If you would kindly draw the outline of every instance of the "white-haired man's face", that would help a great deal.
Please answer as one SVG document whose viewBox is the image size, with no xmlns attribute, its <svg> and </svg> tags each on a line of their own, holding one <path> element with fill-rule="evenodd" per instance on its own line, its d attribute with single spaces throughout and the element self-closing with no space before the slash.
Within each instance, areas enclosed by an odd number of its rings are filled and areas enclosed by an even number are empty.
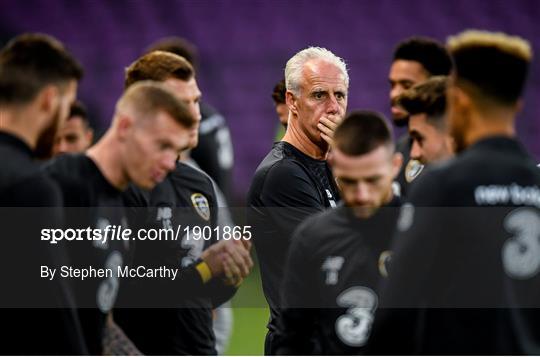
<svg viewBox="0 0 540 357">
<path fill-rule="evenodd" d="M 306 62 L 303 67 L 299 95 L 295 96 L 291 91 L 287 92 L 287 102 L 289 109 L 297 119 L 300 130 L 315 144 L 320 147 L 325 147 L 332 139 L 334 130 L 343 119 L 346 112 L 347 104 L 347 88 L 345 76 L 341 70 L 335 64 L 322 60 L 316 59 Z"/>
</svg>

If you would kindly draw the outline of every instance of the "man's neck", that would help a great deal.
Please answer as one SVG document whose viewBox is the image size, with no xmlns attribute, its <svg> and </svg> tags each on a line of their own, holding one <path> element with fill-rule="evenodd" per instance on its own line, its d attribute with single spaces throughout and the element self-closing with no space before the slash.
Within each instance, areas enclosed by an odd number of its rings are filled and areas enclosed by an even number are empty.
<svg viewBox="0 0 540 357">
<path fill-rule="evenodd" d="M 183 162 L 187 162 L 190 158 L 190 154 L 191 150 L 185 150 L 181 152 L 179 156 L 178 161 Z"/>
<path fill-rule="evenodd" d="M 10 134 L 18 138 L 24 142 L 33 150 L 35 149 L 39 135 L 39 128 L 35 124 L 33 125 L 28 122 L 28 118 L 36 120 L 30 114 L 23 111 L 2 110 L 0 113 L 0 131 Z"/>
<path fill-rule="evenodd" d="M 285 134 L 282 140 L 292 145 L 303 153 L 312 158 L 319 160 L 326 160 L 329 148 L 327 144 L 322 148 L 316 144 L 311 141 L 307 136 L 294 125 L 289 125 Z"/>
<path fill-rule="evenodd" d="M 124 190 L 128 186 L 129 181 L 122 167 L 120 157 L 120 148 L 110 133 L 106 133 L 104 137 L 87 151 L 86 154 L 96 165 L 102 174 L 110 184 L 120 190 Z"/>
<path fill-rule="evenodd" d="M 514 112 L 502 112 L 497 114 L 485 115 L 475 114 L 471 119 L 472 124 L 465 135 L 465 140 L 466 148 L 481 140 L 491 137 L 500 136 L 511 137 L 515 137 L 514 118 Z"/>
</svg>

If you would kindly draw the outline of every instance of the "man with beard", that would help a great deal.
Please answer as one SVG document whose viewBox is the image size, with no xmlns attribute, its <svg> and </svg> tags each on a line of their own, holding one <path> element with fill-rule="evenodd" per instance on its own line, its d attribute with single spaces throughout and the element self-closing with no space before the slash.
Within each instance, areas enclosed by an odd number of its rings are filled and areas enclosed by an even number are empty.
<svg viewBox="0 0 540 357">
<path fill-rule="evenodd" d="M 397 46 L 394 52 L 393 60 L 391 65 L 388 78 L 390 85 L 390 90 L 389 94 L 393 121 L 396 127 L 406 127 L 408 120 L 408 115 L 397 103 L 397 98 L 406 90 L 417 84 L 427 80 L 430 76 L 444 75 L 448 75 L 451 68 L 451 60 L 444 46 L 435 40 L 423 37 L 413 37 L 400 42 Z M 419 161 L 409 160 L 411 145 L 412 144 L 409 136 L 405 134 L 398 140 L 397 149 L 404 157 L 404 164 L 400 173 L 397 178 L 397 182 L 399 186 L 398 192 L 403 196 L 406 195 L 408 183 L 415 177 L 410 176 L 421 169 Z"/>
<path fill-rule="evenodd" d="M 60 129 L 56 137 L 53 150 L 54 155 L 58 155 L 64 153 L 76 153 L 83 152 L 91 146 L 94 134 L 93 130 L 90 126 L 87 110 L 81 101 L 75 101 L 71 106 L 69 115 L 67 120 Z"/>
<path fill-rule="evenodd" d="M 144 189 L 151 189 L 165 178 L 174 167 L 178 153 L 188 146 L 191 131 L 196 122 L 187 109 L 165 85 L 155 82 L 147 81 L 136 84 L 126 91 L 117 103 L 111 126 L 101 139 L 83 154 L 58 156 L 46 167 L 46 171 L 60 184 L 64 198 L 63 206 L 71 208 L 65 210 L 68 224 L 73 228 L 104 229 L 109 226 L 127 226 L 121 193 L 132 183 Z M 120 283 L 117 275 L 110 277 L 75 282 L 77 304 L 85 338 L 90 354 L 99 355 L 103 353 L 103 338 L 107 317 L 115 303 Z M 86 240 L 69 245 L 69 251 L 74 267 L 110 268 L 114 271 L 124 264 L 130 241 L 123 240 L 95 241 Z"/>
<path fill-rule="evenodd" d="M 516 138 L 515 118 L 522 104 L 521 100 L 533 52 L 528 42 L 518 37 L 482 31 L 466 31 L 448 39 L 448 48 L 455 66 L 448 83 L 448 124 L 458 152 L 457 157 L 429 170 L 412 187 L 408 202 L 402 209 L 388 283 L 382 294 L 381 307 L 402 309 L 399 314 L 378 314 L 372 337 L 373 353 L 394 354 L 445 354 L 522 355 L 538 353 L 540 344 L 540 269 L 538 233 L 540 229 L 540 173 L 533 160 Z"/>
<path fill-rule="evenodd" d="M 265 354 L 276 354 L 273 338 L 277 328 L 275 320 L 279 314 L 281 286 L 284 274 L 285 259 L 293 231 L 302 221 L 311 215 L 330 207 L 335 207 L 340 197 L 333 177 L 326 161 L 329 148 L 333 141 L 333 133 L 336 127 L 342 120 L 346 111 L 349 80 L 346 66 L 343 60 L 326 49 L 318 47 L 310 47 L 297 53 L 288 61 L 285 69 L 286 91 L 286 100 L 290 111 L 287 131 L 282 141 L 275 143 L 271 151 L 263 160 L 257 169 L 248 194 L 248 222 L 253 228 L 253 238 L 259 260 L 264 293 L 271 310 L 271 318 L 268 326 L 269 332 L 266 339 Z"/>
<path fill-rule="evenodd" d="M 231 298 L 236 291 L 235 286 L 248 274 L 252 264 L 248 249 L 241 242 L 217 240 L 221 237 L 214 235 L 209 240 L 193 239 L 193 234 L 183 236 L 181 242 L 137 242 L 135 261 L 149 265 L 171 264 L 181 268 L 179 281 L 175 282 L 177 294 L 175 304 L 167 305 L 165 297 L 172 294 L 165 285 L 155 292 L 157 309 L 134 309 L 117 311 L 116 316 L 128 335 L 145 354 L 173 355 L 181 354 L 200 355 L 216 354 L 215 339 L 212 329 L 212 309 Z M 218 223 L 219 209 L 213 183 L 209 176 L 179 160 L 174 169 L 160 185 L 150 192 L 144 192 L 132 187 L 123 195 L 127 206 L 143 207 L 138 210 L 144 217 L 137 223 L 146 227 L 169 228 L 186 227 L 215 228 Z M 184 58 L 168 52 L 154 51 L 139 58 L 127 68 L 125 83 L 126 89 L 142 80 L 153 80 L 161 82 L 172 90 L 179 99 L 188 105 L 192 117 L 200 119 L 199 103 L 201 95 L 196 81 L 194 69 Z M 143 284 L 134 284 L 122 294 L 129 301 L 146 289 Z M 191 133 L 188 150 L 197 146 L 198 132 L 196 127 Z M 233 279 L 228 282 L 226 274 L 233 274 Z M 147 326 L 152 326 L 151 332 Z"/>
<path fill-rule="evenodd" d="M 50 155 L 56 128 L 65 121 L 71 103 L 76 95 L 77 83 L 83 75 L 82 67 L 60 42 L 53 38 L 42 34 L 23 34 L 11 40 L 0 52 L 0 155 L 2 166 L 0 173 L 0 202 L 3 209 L 0 215 L 3 243 L 0 272 L 1 282 L 3 287 L 1 312 L 4 325 L 1 352 L 8 355 L 65 355 L 87 354 L 73 300 L 72 291 L 65 281 L 40 279 L 37 273 L 42 265 L 60 265 L 66 262 L 64 245 L 38 245 L 40 230 L 46 227 L 62 228 L 63 216 L 60 208 L 62 198 L 59 188 L 47 175 L 40 171 L 36 160 L 38 152 L 42 157 Z M 20 207 L 39 207 L 34 209 Z"/>
<path fill-rule="evenodd" d="M 407 90 L 397 99 L 398 105 L 407 111 L 409 118 L 408 123 L 409 135 L 412 142 L 410 154 L 411 158 L 418 161 L 424 166 L 432 163 L 450 158 L 453 154 L 453 141 L 448 131 L 446 116 L 446 95 L 447 77 L 443 76 L 435 76 L 422 83 L 418 84 Z M 411 176 L 411 178 L 416 178 L 420 171 L 416 174 Z"/>
<path fill-rule="evenodd" d="M 277 354 L 292 355 L 352 355 L 362 353 L 369 336 L 374 315 L 377 308 L 379 280 L 387 276 L 385 263 L 389 256 L 390 243 L 398 216 L 399 198 L 393 195 L 392 183 L 400 169 L 402 157 L 396 152 L 390 128 L 382 116 L 374 112 L 358 111 L 348 115 L 335 131 L 333 148 L 329 160 L 334 175 L 339 184 L 344 203 L 333 210 L 328 210 L 307 219 L 295 232 L 287 260 L 283 289 L 283 301 L 284 309 L 280 317 L 281 327 L 276 338 L 278 347 Z"/>
</svg>

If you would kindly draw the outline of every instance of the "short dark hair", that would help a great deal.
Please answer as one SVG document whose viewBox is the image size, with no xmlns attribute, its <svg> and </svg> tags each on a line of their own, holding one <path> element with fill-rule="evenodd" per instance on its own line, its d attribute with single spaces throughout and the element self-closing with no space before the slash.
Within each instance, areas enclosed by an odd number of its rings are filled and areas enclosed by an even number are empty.
<svg viewBox="0 0 540 357">
<path fill-rule="evenodd" d="M 452 63 L 451 59 L 446 49 L 442 44 L 435 40 L 427 37 L 411 37 L 399 43 L 394 52 L 393 61 L 400 60 L 406 60 L 419 62 L 431 76 L 440 75 L 447 75 L 451 72 Z"/>
<path fill-rule="evenodd" d="M 483 99 L 488 98 L 504 105 L 513 105 L 522 96 L 528 74 L 532 53 L 529 42 L 521 38 L 500 33 L 474 30 L 469 30 L 448 38 L 448 47 L 453 59 L 455 68 L 455 75 L 457 84 L 464 82 L 475 87 Z"/>
<path fill-rule="evenodd" d="M 440 125 L 446 110 L 446 98 L 447 76 L 434 76 L 425 81 L 414 86 L 403 93 L 397 98 L 397 102 L 409 115 L 426 114 L 430 122 L 434 125 Z"/>
<path fill-rule="evenodd" d="M 272 94 L 272 98 L 275 104 L 284 104 L 286 101 L 286 88 L 285 79 L 283 79 L 280 81 L 274 86 Z"/>
<path fill-rule="evenodd" d="M 175 78 L 184 81 L 189 81 L 195 74 L 194 70 L 190 63 L 184 58 L 170 52 L 158 51 L 153 51 L 141 57 L 134 62 L 126 69 L 125 76 L 125 87 L 126 89 L 136 82 L 147 80 L 151 80 L 161 82 L 171 78 Z"/>
<path fill-rule="evenodd" d="M 336 129 L 334 135 L 334 142 L 336 147 L 343 153 L 350 156 L 364 155 L 372 151 L 381 146 L 388 146 L 394 152 L 394 146 L 392 132 L 387 120 L 382 114 L 372 111 L 359 110 L 351 112 Z"/>
<path fill-rule="evenodd" d="M 83 75 L 83 68 L 73 56 L 68 52 L 60 41 L 48 35 L 36 33 L 26 33 L 13 38 L 0 52 L 0 104 L 22 104 L 27 103 L 34 99 L 41 89 L 48 85 L 62 85 L 71 80 L 80 80 Z"/>
<path fill-rule="evenodd" d="M 75 117 L 80 117 L 84 123 L 88 126 L 89 125 L 89 121 L 88 114 L 86 107 L 80 100 L 76 100 L 71 104 L 68 119 L 69 120 Z"/>
<path fill-rule="evenodd" d="M 150 45 L 146 52 L 149 53 L 155 51 L 163 51 L 173 53 L 180 56 L 185 58 L 192 66 L 196 65 L 197 58 L 198 56 L 196 47 L 192 43 L 187 40 L 183 38 L 177 37 L 167 37 L 161 39 Z"/>
<path fill-rule="evenodd" d="M 117 103 L 116 110 L 120 111 L 126 106 L 131 107 L 144 118 L 155 114 L 161 111 L 166 113 L 172 117 L 176 122 L 186 128 L 191 128 L 195 125 L 196 120 L 182 101 L 176 97 L 173 91 L 163 83 L 154 81 L 146 80 L 134 84 L 127 89 Z"/>
</svg>

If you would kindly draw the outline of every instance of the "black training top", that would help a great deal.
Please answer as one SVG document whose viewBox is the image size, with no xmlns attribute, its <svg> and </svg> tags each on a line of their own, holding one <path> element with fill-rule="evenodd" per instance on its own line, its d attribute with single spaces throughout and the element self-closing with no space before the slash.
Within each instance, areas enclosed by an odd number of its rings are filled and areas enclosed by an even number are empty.
<svg viewBox="0 0 540 357">
<path fill-rule="evenodd" d="M 191 158 L 196 161 L 200 168 L 213 179 L 229 201 L 232 199 L 232 173 L 234 161 L 234 155 L 232 139 L 229 128 L 225 119 L 216 109 L 203 101 L 200 103 L 201 115 L 201 121 L 199 129 L 199 141 L 197 147 L 192 150 L 190 154 Z"/>
<path fill-rule="evenodd" d="M 248 206 L 247 219 L 253 230 L 253 238 L 259 261 L 264 293 L 271 309 L 272 320 L 277 316 L 277 309 L 280 305 L 280 289 L 284 272 L 285 259 L 293 232 L 298 225 L 306 218 L 329 207 L 335 207 L 340 196 L 330 170 L 326 161 L 314 159 L 306 155 L 289 143 L 281 141 L 276 143 L 257 169 L 248 194 Z M 271 319 L 268 327 L 272 332 L 275 327 Z"/>
<path fill-rule="evenodd" d="M 399 211 L 399 199 L 395 198 L 368 219 L 358 219 L 348 207 L 341 205 L 334 210 L 329 210 L 308 219 L 296 230 L 287 260 L 283 289 L 283 302 L 284 308 L 279 319 L 279 330 L 276 338 L 277 354 L 284 355 L 355 355 L 363 352 L 371 330 L 371 326 L 378 303 L 378 282 L 387 276 L 387 264 L 390 258 L 390 245 Z"/>
<path fill-rule="evenodd" d="M 57 184 L 41 171 L 38 164 L 34 160 L 32 151 L 23 141 L 7 133 L 0 132 L 0 158 L 3 167 L 0 171 L 0 225 L 2 229 L 3 247 L 0 260 L 0 277 L 3 288 L 2 299 L 2 306 L 20 307 L 12 309 L 4 308 L 1 313 L 4 325 L 2 341 L 2 354 L 44 355 L 79 355 L 88 353 L 83 338 L 70 286 L 60 279 L 41 278 L 39 272 L 41 266 L 57 267 L 67 263 L 67 259 L 64 244 L 52 245 L 46 242 L 40 242 L 40 231 L 45 228 L 63 228 L 63 215 L 60 207 L 62 198 Z"/>
<path fill-rule="evenodd" d="M 525 310 L 540 307 L 540 172 L 532 159 L 516 140 L 504 137 L 492 137 L 477 142 L 454 159 L 439 165 L 432 165 L 411 188 L 409 203 L 404 204 L 399 222 L 393 261 L 387 286 L 382 295 L 381 306 L 403 309 L 401 314 L 379 314 L 373 332 L 371 353 L 396 354 L 532 354 L 540 352 L 540 310 Z M 408 308 L 416 309 L 407 313 Z"/>
<path fill-rule="evenodd" d="M 103 235 L 107 226 L 127 228 L 127 220 L 123 206 L 121 191 L 112 186 L 103 175 L 92 159 L 83 154 L 66 154 L 53 159 L 44 169 L 58 182 L 63 193 L 66 221 L 66 225 L 71 228 L 83 228 L 100 229 Z M 87 345 L 91 354 L 102 354 L 102 339 L 107 315 L 114 306 L 120 285 L 119 279 L 117 275 L 117 268 L 123 266 L 130 242 L 109 239 L 105 241 L 75 241 L 66 243 L 73 268 L 87 268 L 91 266 L 96 269 L 105 268 L 112 269 L 113 276 L 83 280 L 79 279 L 72 279 L 78 306 L 83 308 L 79 312 Z"/>
<path fill-rule="evenodd" d="M 148 227 L 181 229 L 181 233 L 178 241 L 165 241 L 137 242 L 134 259 L 137 265 L 141 264 L 181 268 L 177 280 L 171 283 L 153 286 L 152 293 L 157 309 L 130 309 L 115 312 L 116 319 L 136 345 L 143 353 L 153 355 L 216 355 L 215 338 L 213 332 L 212 309 L 230 298 L 237 289 L 223 285 L 220 279 L 212 279 L 205 284 L 196 268 L 201 261 L 201 253 L 218 240 L 215 231 L 207 236 L 210 240 L 194 238 L 195 230 L 216 227 L 217 205 L 213 184 L 207 174 L 184 163 L 177 163 L 176 169 L 168 175 L 165 180 L 149 193 L 143 193 L 133 188 L 127 191 L 125 199 L 129 202 L 147 201 L 146 220 L 140 220 Z M 131 294 L 141 295 L 140 289 L 145 287 L 140 284 L 131 286 Z M 164 305 L 180 307 L 174 309 L 161 307 Z M 191 228 L 189 235 L 184 231 L 187 227 Z M 165 302 L 165 298 L 174 300 Z"/>
</svg>

